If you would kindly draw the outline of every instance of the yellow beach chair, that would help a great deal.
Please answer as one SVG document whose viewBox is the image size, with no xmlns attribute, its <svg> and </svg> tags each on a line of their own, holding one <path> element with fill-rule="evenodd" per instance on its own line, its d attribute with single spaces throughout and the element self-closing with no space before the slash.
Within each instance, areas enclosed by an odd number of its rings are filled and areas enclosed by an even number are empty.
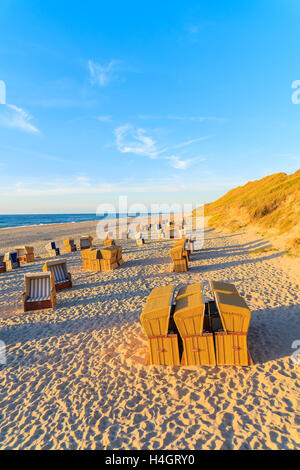
<svg viewBox="0 0 300 470">
<path fill-rule="evenodd" d="M 45 247 L 47 252 L 49 256 L 54 257 L 60 255 L 60 249 L 55 247 L 57 246 L 56 245 L 54 241 L 50 241 Z"/>
<path fill-rule="evenodd" d="M 236 294 L 214 291 L 214 295 L 222 326 L 219 330 L 214 332 L 217 364 L 220 365 L 234 365 L 247 366 L 253 363 L 247 348 L 247 334 L 251 317 L 251 312 L 244 299 Z"/>
<path fill-rule="evenodd" d="M 183 254 L 183 247 L 180 245 L 175 247 L 170 250 L 170 255 L 173 262 L 173 271 L 176 272 L 183 272 L 187 271 L 188 267 L 188 264 L 187 259 Z"/>
<path fill-rule="evenodd" d="M 54 277 L 51 272 L 38 272 L 36 273 L 25 274 L 25 291 L 23 295 L 23 299 L 24 311 L 36 310 L 49 308 L 53 308 L 56 304 L 56 294 Z"/>
<path fill-rule="evenodd" d="M 27 263 L 33 262 L 35 261 L 34 252 L 34 248 L 30 246 L 20 246 L 15 248 L 16 252 L 17 250 L 17 256 L 20 262 L 21 261 Z"/>
<path fill-rule="evenodd" d="M 174 288 L 171 291 L 170 288 L 162 287 L 163 288 L 156 288 L 149 296 L 143 309 L 140 319 L 143 327 L 148 339 L 148 343 L 150 354 L 150 363 L 157 365 L 180 365 L 180 359 L 178 339 L 176 328 L 172 316 L 173 310 Z"/>
<path fill-rule="evenodd" d="M 0 254 L 0 273 L 2 273 L 6 271 L 6 269 L 4 259 L 4 254 Z"/>
<path fill-rule="evenodd" d="M 63 259 L 58 259 L 60 260 L 55 260 L 46 262 L 43 267 L 43 272 L 50 272 L 54 275 L 55 285 L 56 291 L 67 289 L 72 287 L 72 282 L 71 273 L 68 272 L 67 267 L 67 260 Z"/>
<path fill-rule="evenodd" d="M 84 235 L 80 237 L 80 249 L 83 250 L 91 248 L 92 246 L 93 237 L 92 237 L 89 235 Z"/>
<path fill-rule="evenodd" d="M 77 248 L 74 242 L 74 239 L 70 238 L 68 238 L 64 240 L 65 252 L 68 253 L 74 252 L 77 251 Z"/>
<path fill-rule="evenodd" d="M 15 250 L 13 251 L 12 251 L 5 253 L 3 260 L 3 263 L 4 261 L 6 271 L 9 271 L 20 267 L 20 262 L 17 255 L 18 255 L 17 251 Z"/>
<path fill-rule="evenodd" d="M 212 332 L 204 331 L 205 304 L 201 293 L 194 293 L 180 298 L 176 303 L 174 315 L 174 319 L 183 343 L 183 348 L 182 365 L 215 365 L 216 363 L 214 344 L 214 340 Z"/>
<path fill-rule="evenodd" d="M 112 270 L 118 268 L 119 264 L 118 263 L 118 248 L 117 250 L 115 246 L 106 246 L 105 248 L 101 248 L 100 250 L 101 256 L 100 262 L 101 266 L 101 271 L 105 271 Z"/>
</svg>

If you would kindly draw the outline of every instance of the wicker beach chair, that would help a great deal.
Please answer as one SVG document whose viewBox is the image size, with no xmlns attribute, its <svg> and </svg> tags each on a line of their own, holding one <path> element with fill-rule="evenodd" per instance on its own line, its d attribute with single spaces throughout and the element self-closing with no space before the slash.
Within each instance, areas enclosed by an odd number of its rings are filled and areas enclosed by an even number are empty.
<svg viewBox="0 0 300 470">
<path fill-rule="evenodd" d="M 6 271 L 6 269 L 4 259 L 4 254 L 0 254 L 0 273 L 2 273 Z"/>
<path fill-rule="evenodd" d="M 184 365 L 215 365 L 216 363 L 213 333 L 209 331 L 208 325 L 204 327 L 205 309 L 205 304 L 201 293 L 192 293 L 192 294 L 184 296 L 176 300 L 174 316 L 174 320 L 182 340 L 183 344 L 183 352 L 181 364 Z"/>
<path fill-rule="evenodd" d="M 115 240 L 109 237 L 107 237 L 104 242 L 104 245 L 109 247 L 115 245 Z"/>
<path fill-rule="evenodd" d="M 187 271 L 188 267 L 188 262 L 186 256 L 184 256 L 183 251 L 183 247 L 180 245 L 175 247 L 170 250 L 170 255 L 173 262 L 173 271 L 176 272 L 183 272 Z"/>
<path fill-rule="evenodd" d="M 118 263 L 118 248 L 120 247 L 111 246 L 107 246 L 104 248 L 100 249 L 101 259 L 100 258 L 101 271 L 105 271 L 112 270 L 118 268 L 119 264 Z M 121 258 L 119 259 L 122 259 L 122 251 L 121 254 Z"/>
<path fill-rule="evenodd" d="M 53 256 L 54 257 L 60 255 L 60 249 L 58 248 L 56 248 L 56 243 L 54 241 L 50 241 L 45 247 L 47 252 L 49 256 Z"/>
<path fill-rule="evenodd" d="M 26 311 L 44 309 L 49 308 L 53 308 L 56 304 L 56 294 L 54 277 L 51 272 L 38 272 L 36 273 L 25 274 L 25 291 L 23 295 L 24 312 Z"/>
<path fill-rule="evenodd" d="M 68 253 L 74 252 L 77 251 L 77 248 L 74 242 L 74 239 L 70 238 L 68 238 L 64 240 L 65 252 Z"/>
<path fill-rule="evenodd" d="M 30 246 L 20 246 L 15 248 L 16 252 L 17 250 L 17 256 L 19 260 L 19 261 L 27 263 L 33 262 L 35 261 L 34 252 L 34 248 Z"/>
<path fill-rule="evenodd" d="M 87 270 L 96 271 L 101 271 L 101 258 L 102 258 L 100 249 L 98 248 L 92 248 L 81 251 L 81 252 L 83 264 L 82 265 L 83 269 Z"/>
<path fill-rule="evenodd" d="M 219 318 L 216 316 L 213 326 L 215 339 L 216 355 L 217 365 L 235 365 L 246 366 L 252 364 L 252 360 L 247 347 L 247 335 L 251 317 L 251 312 L 244 299 L 240 296 L 233 293 L 226 293 L 218 291 L 213 291 L 218 314 Z"/>
<path fill-rule="evenodd" d="M 150 363 L 158 365 L 180 365 L 180 358 L 178 338 L 176 327 L 172 317 L 173 311 L 174 287 L 165 287 L 155 289 L 149 296 L 143 309 L 140 319 L 144 330 L 147 336 L 150 355 Z"/>
<path fill-rule="evenodd" d="M 17 255 L 18 255 L 17 251 L 11 251 L 6 253 L 5 253 L 3 261 L 5 264 L 6 271 L 9 271 L 20 267 L 20 262 Z"/>
<path fill-rule="evenodd" d="M 84 235 L 80 237 L 80 249 L 83 250 L 91 248 L 92 246 L 93 237 L 92 237 L 89 235 Z"/>
<path fill-rule="evenodd" d="M 68 272 L 67 267 L 67 260 L 63 259 L 48 261 L 44 264 L 43 269 L 44 272 L 50 272 L 53 274 L 54 278 L 56 291 L 67 289 L 72 287 L 72 282 L 71 273 Z"/>
</svg>

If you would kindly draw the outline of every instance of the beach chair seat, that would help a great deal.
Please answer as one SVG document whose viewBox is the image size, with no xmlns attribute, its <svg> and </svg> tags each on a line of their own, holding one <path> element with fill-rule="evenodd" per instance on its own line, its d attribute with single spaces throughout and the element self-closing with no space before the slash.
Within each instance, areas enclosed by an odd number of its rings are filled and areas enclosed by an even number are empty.
<svg viewBox="0 0 300 470">
<path fill-rule="evenodd" d="M 247 334 L 251 317 L 251 312 L 245 301 L 241 296 L 234 294 L 215 291 L 214 293 L 216 304 L 222 325 L 222 329 L 220 328 L 214 332 L 215 340 L 217 365 L 234 365 L 245 366 L 253 364 L 249 353 L 247 345 Z"/>
<path fill-rule="evenodd" d="M 204 331 L 205 304 L 202 295 L 199 293 L 194 293 L 191 295 L 185 296 L 176 301 L 174 316 L 174 320 L 182 340 L 183 344 L 183 352 L 181 364 L 184 365 L 215 365 L 216 362 L 213 333 L 208 331 Z"/>
<path fill-rule="evenodd" d="M 157 365 L 180 365 L 180 356 L 178 338 L 176 327 L 172 317 L 173 309 L 174 289 L 164 289 L 164 295 L 157 297 L 158 291 L 156 288 L 154 293 L 149 296 L 143 309 L 140 319 L 144 330 L 147 336 L 150 355 L 150 363 Z"/>
<path fill-rule="evenodd" d="M 68 238 L 64 240 L 65 252 L 68 253 L 74 252 L 78 250 L 77 249 L 75 242 L 74 244 L 74 239 L 70 238 Z"/>
<path fill-rule="evenodd" d="M 47 308 L 53 308 L 56 304 L 56 294 L 54 277 L 51 272 L 39 272 L 35 273 L 30 273 L 25 274 L 25 291 L 23 295 L 23 299 L 24 311 L 44 309 Z"/>
<path fill-rule="evenodd" d="M 93 237 L 92 237 L 89 235 L 84 235 L 80 237 L 80 249 L 83 250 L 91 248 L 92 246 Z"/>
<path fill-rule="evenodd" d="M 12 251 L 5 253 L 3 261 L 4 262 L 6 271 L 8 271 L 19 268 L 20 266 L 20 262 L 17 255 L 18 255 L 17 251 L 15 250 L 13 251 Z"/>
<path fill-rule="evenodd" d="M 27 263 L 33 262 L 35 261 L 34 252 L 34 248 L 31 246 L 20 246 L 15 248 L 16 252 L 17 250 L 17 256 L 19 260 L 19 261 Z"/>
<path fill-rule="evenodd" d="M 56 291 L 67 289 L 72 287 L 72 280 L 71 273 L 68 272 L 67 267 L 67 260 L 63 259 L 53 261 L 49 261 L 44 264 L 43 269 L 44 272 L 50 272 L 53 274 L 54 278 Z"/>
<path fill-rule="evenodd" d="M 58 248 L 56 248 L 56 243 L 54 241 L 50 241 L 45 247 L 47 252 L 49 256 L 54 257 L 60 255 L 60 249 Z"/>
</svg>

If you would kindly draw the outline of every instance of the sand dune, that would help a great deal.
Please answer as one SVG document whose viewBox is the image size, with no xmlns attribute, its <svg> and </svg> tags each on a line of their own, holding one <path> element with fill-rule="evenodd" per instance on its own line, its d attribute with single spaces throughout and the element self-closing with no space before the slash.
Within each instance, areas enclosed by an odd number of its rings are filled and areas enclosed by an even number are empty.
<svg viewBox="0 0 300 470">
<path fill-rule="evenodd" d="M 132 240 L 123 241 L 125 265 L 113 272 L 95 273 L 81 271 L 81 256 L 78 252 L 67 255 L 74 282 L 74 288 L 57 294 L 58 303 L 55 309 L 18 314 L 21 304 L 15 302 L 23 290 L 24 272 L 41 269 L 44 259 L 15 271 L 0 275 L 0 339 L 7 344 L 7 365 L 0 367 L 0 449 L 270 449 L 295 449 L 300 447 L 299 420 L 299 366 L 291 361 L 292 341 L 300 338 L 300 284 L 299 260 L 288 258 L 279 252 L 254 252 L 266 242 L 243 234 L 225 235 L 207 229 L 204 250 L 194 253 L 188 273 L 170 273 L 168 251 L 172 243 L 168 241 L 150 241 L 142 248 L 137 248 Z M 253 312 L 249 334 L 249 347 L 255 363 L 252 368 L 220 367 L 150 367 L 145 364 L 147 344 L 138 319 L 147 296 L 153 287 L 173 282 L 177 284 L 201 281 L 205 279 L 221 279 L 234 282 L 245 297 Z M 46 237 L 61 241 L 67 235 L 91 231 L 95 224 L 87 222 L 83 230 L 82 224 L 4 231 L 0 233 L 0 251 L 24 241 L 33 244 L 37 253 L 42 255 Z"/>
</svg>

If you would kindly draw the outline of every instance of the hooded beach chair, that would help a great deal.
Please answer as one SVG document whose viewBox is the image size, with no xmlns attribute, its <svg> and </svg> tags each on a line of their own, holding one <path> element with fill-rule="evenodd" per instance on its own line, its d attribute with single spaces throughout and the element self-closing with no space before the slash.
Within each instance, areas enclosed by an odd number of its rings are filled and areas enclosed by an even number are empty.
<svg viewBox="0 0 300 470">
<path fill-rule="evenodd" d="M 70 238 L 68 238 L 64 240 L 65 251 L 66 253 L 70 253 L 78 250 L 74 242 L 74 239 Z"/>
<path fill-rule="evenodd" d="M 120 248 L 122 247 L 111 246 L 107 246 L 104 248 L 100 249 L 101 259 L 100 258 L 101 271 L 106 271 L 115 269 L 119 266 L 118 261 L 118 255 L 121 264 L 122 254 L 122 250 L 120 256 Z M 119 254 L 118 253 L 119 250 Z"/>
<path fill-rule="evenodd" d="M 174 320 L 183 343 L 182 365 L 215 365 L 216 362 L 213 333 L 209 331 L 209 325 L 205 318 L 205 304 L 201 293 L 198 292 L 183 296 L 176 300 L 174 316 Z"/>
<path fill-rule="evenodd" d="M 49 308 L 53 308 L 56 304 L 56 294 L 54 277 L 51 272 L 39 272 L 35 273 L 25 274 L 25 291 L 23 295 L 24 311 L 36 310 Z"/>
<path fill-rule="evenodd" d="M 45 247 L 47 252 L 49 256 L 55 256 L 53 257 L 60 255 L 60 249 L 55 247 L 57 246 L 56 245 L 54 241 L 50 241 Z"/>
<path fill-rule="evenodd" d="M 6 271 L 9 271 L 20 267 L 20 263 L 17 255 L 18 255 L 17 251 L 11 251 L 6 253 L 5 253 L 3 261 L 5 264 Z"/>
<path fill-rule="evenodd" d="M 80 249 L 83 250 L 93 247 L 92 246 L 93 237 L 92 237 L 89 235 L 84 235 L 80 237 Z"/>
<path fill-rule="evenodd" d="M 247 334 L 251 317 L 251 312 L 244 299 L 240 296 L 233 293 L 226 293 L 223 291 L 213 291 L 216 305 L 219 316 L 214 323 L 214 330 L 217 365 L 237 365 L 244 366 L 251 365 L 252 361 L 247 346 Z"/>
<path fill-rule="evenodd" d="M 67 269 L 67 260 L 63 259 L 58 259 L 60 260 L 55 260 L 46 262 L 43 267 L 43 272 L 50 272 L 53 274 L 54 278 L 56 291 L 64 290 L 72 287 L 72 283 L 71 276 Z"/>
<path fill-rule="evenodd" d="M 102 258 L 100 249 L 98 248 L 92 248 L 84 250 L 81 253 L 83 262 L 82 267 L 87 270 L 96 271 L 101 271 L 101 258 Z"/>
<path fill-rule="evenodd" d="M 17 256 L 19 260 L 26 263 L 33 262 L 35 261 L 34 254 L 34 248 L 30 246 L 20 246 L 15 248 L 16 252 L 17 250 Z"/>
<path fill-rule="evenodd" d="M 145 242 L 141 232 L 138 232 L 135 236 L 137 246 L 143 246 L 143 245 Z"/>
<path fill-rule="evenodd" d="M 115 245 L 115 240 L 109 237 L 107 237 L 104 242 L 104 245 L 109 247 Z"/>
<path fill-rule="evenodd" d="M 173 262 L 173 271 L 176 272 L 183 272 L 187 271 L 188 267 L 187 257 L 183 255 L 183 250 L 184 252 L 182 245 L 180 245 L 175 247 L 170 250 L 170 255 Z"/>
<path fill-rule="evenodd" d="M 180 365 L 180 358 L 178 338 L 176 327 L 172 317 L 173 313 L 174 286 L 165 286 L 163 287 L 154 289 L 148 298 L 142 312 L 140 319 L 144 330 L 147 336 L 150 355 L 150 363 L 158 365 Z"/>
<path fill-rule="evenodd" d="M 6 271 L 6 269 L 4 259 L 4 254 L 0 254 L 0 273 L 2 273 Z"/>
</svg>

